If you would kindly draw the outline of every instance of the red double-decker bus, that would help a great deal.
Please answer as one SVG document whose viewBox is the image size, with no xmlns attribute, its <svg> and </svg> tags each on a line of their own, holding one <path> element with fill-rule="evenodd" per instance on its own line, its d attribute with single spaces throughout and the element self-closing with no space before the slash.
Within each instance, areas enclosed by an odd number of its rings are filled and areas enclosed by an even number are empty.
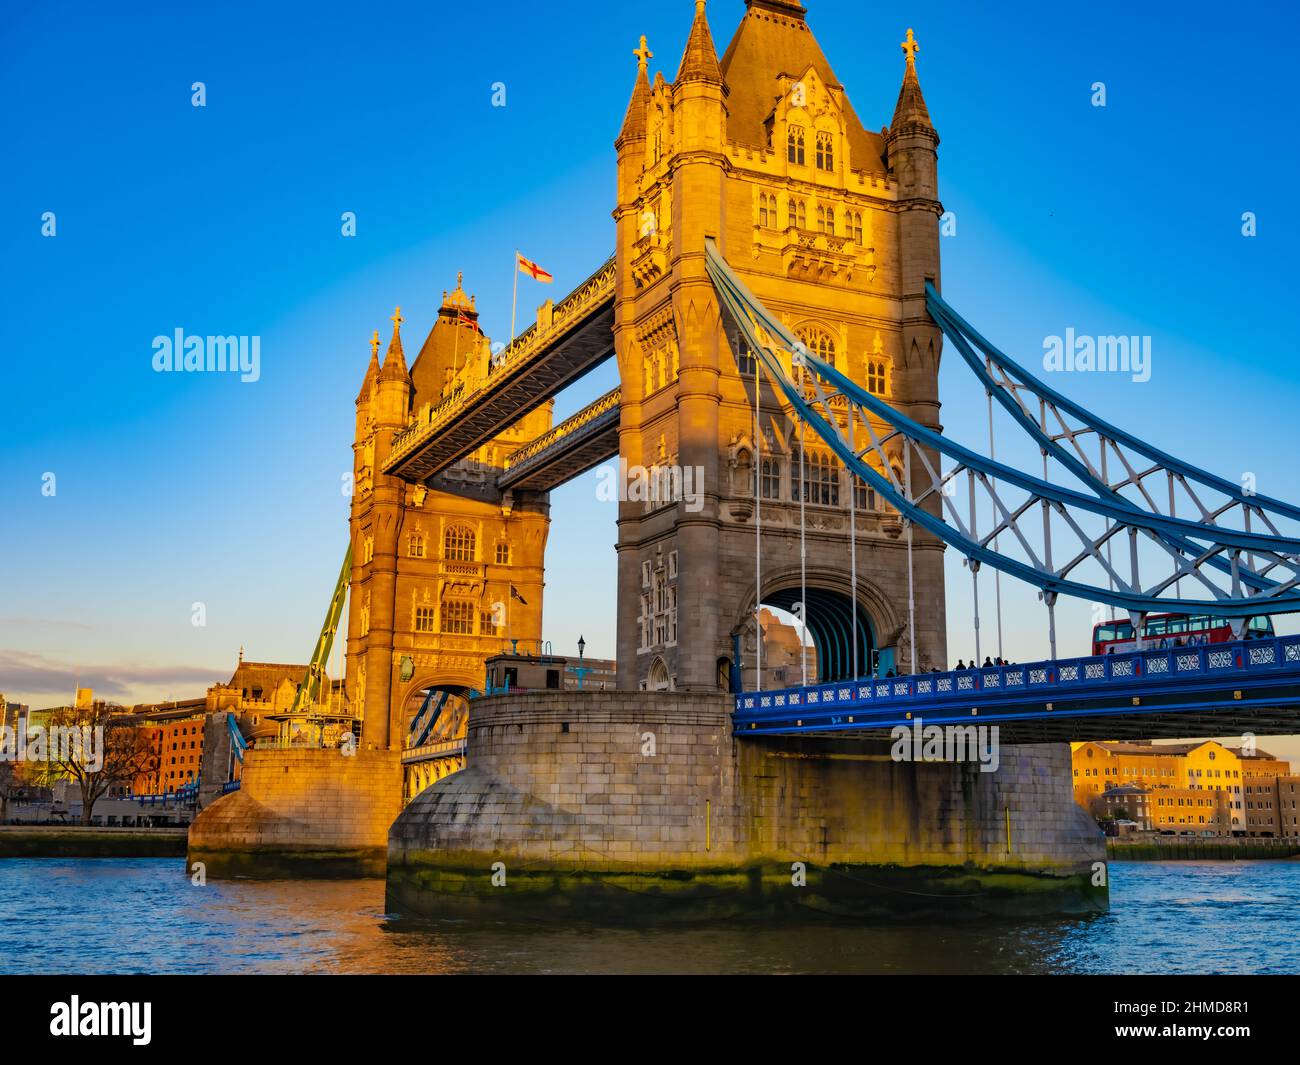
<svg viewBox="0 0 1300 1065">
<path fill-rule="evenodd" d="M 1229 642 L 1233 639 L 1231 626 L 1226 619 L 1211 616 L 1169 613 L 1147 615 L 1142 634 L 1142 649 L 1160 649 L 1172 647 Z M 1092 655 L 1104 655 L 1137 649 L 1139 643 L 1130 621 L 1116 619 L 1094 625 L 1092 637 Z M 1254 617 L 1246 623 L 1243 639 L 1271 638 L 1275 631 L 1270 617 Z"/>
</svg>

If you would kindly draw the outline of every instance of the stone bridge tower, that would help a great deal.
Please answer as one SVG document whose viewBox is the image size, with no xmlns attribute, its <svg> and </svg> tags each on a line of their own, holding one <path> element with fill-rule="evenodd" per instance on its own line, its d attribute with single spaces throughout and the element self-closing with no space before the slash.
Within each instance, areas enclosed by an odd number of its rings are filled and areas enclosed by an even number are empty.
<svg viewBox="0 0 1300 1065">
<path fill-rule="evenodd" d="M 456 693 L 483 686 L 485 659 L 518 642 L 519 649 L 535 651 L 541 637 L 543 558 L 549 523 L 548 492 L 498 492 L 495 482 L 507 454 L 550 429 L 551 404 L 541 406 L 426 485 L 410 484 L 381 470 L 395 438 L 423 405 L 437 403 L 453 389 L 470 389 L 489 372 L 490 345 L 479 329 L 475 301 L 464 293 L 459 276 L 455 291 L 445 294 L 434 325 L 409 371 L 401 343 L 399 308 L 384 362 L 379 365 L 377 332 L 356 407 L 354 482 L 350 526 L 353 554 L 347 639 L 347 689 L 351 705 L 362 709 L 364 747 L 399 748 L 421 693 L 432 687 Z M 464 717 L 447 719 L 463 736 Z"/>
<path fill-rule="evenodd" d="M 849 475 L 810 432 L 801 457 L 798 423 L 763 379 L 760 427 L 756 435 L 754 362 L 721 312 L 705 268 L 705 239 L 711 237 L 751 290 L 812 349 L 878 395 L 928 426 L 938 429 L 937 375 L 942 337 L 925 313 L 924 281 L 938 278 L 937 137 L 915 73 L 915 42 L 908 33 L 903 82 L 891 126 L 877 134 L 865 128 L 812 34 L 799 0 L 747 0 L 747 13 L 719 62 L 701 0 L 675 79 L 648 75 L 649 48 L 641 40 L 637 78 L 617 146 L 615 344 L 622 382 L 620 452 L 629 465 L 678 467 L 701 476 L 702 498 L 620 503 L 618 658 L 619 688 L 710 690 L 724 687 L 739 643 L 746 687 L 753 684 L 755 600 L 790 610 L 801 598 L 799 495 L 804 492 L 807 548 L 807 614 L 824 680 L 867 671 L 872 649 L 908 664 L 908 554 L 903 522 Z M 946 666 L 942 544 L 915 531 L 912 552 L 918 667 Z M 856 526 L 856 604 L 850 557 L 850 497 Z M 761 588 L 756 587 L 756 520 L 761 523 Z"/>
</svg>

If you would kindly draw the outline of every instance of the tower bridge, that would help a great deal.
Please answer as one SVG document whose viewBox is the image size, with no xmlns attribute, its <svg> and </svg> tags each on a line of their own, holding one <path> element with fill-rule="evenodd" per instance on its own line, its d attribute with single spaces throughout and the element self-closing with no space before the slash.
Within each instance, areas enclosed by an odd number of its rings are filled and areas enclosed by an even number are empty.
<svg viewBox="0 0 1300 1065">
<path fill-rule="evenodd" d="M 1228 650 L 1152 651 L 1100 661 L 1055 659 L 1055 601 L 1083 595 L 1137 621 L 1171 603 L 1235 621 L 1300 608 L 1300 509 L 1253 495 L 1153 448 L 1050 390 L 980 335 L 940 294 L 938 137 L 917 76 L 918 43 L 909 29 L 893 118 L 877 133 L 863 123 L 811 30 L 800 0 L 753 0 L 720 58 L 700 0 L 674 80 L 648 68 L 653 54 L 642 38 L 630 100 L 616 140 L 615 255 L 495 355 L 459 278 L 409 369 L 397 315 L 382 365 L 376 337 L 357 403 L 347 686 L 375 774 L 405 773 L 408 804 L 396 821 L 379 805 L 390 887 L 411 904 L 471 896 L 480 858 L 504 853 L 532 899 L 571 875 L 605 899 L 591 878 L 651 877 L 654 895 L 733 890 L 711 876 L 742 872 L 763 899 L 787 879 L 791 855 L 837 867 L 911 868 L 934 899 L 974 869 L 1051 880 L 1064 908 L 1096 908 L 1097 829 L 1071 799 L 1067 738 L 1186 729 L 1191 721 L 1292 732 L 1300 710 L 1300 647 L 1284 639 L 1235 644 Z M 484 660 L 518 641 L 540 643 L 551 488 L 613 457 L 630 466 L 691 468 L 704 485 L 699 508 L 678 499 L 620 499 L 617 505 L 616 692 L 529 693 L 466 699 L 482 685 Z M 992 568 L 1039 590 L 1054 651 L 1048 663 L 948 672 L 943 554 L 950 547 L 966 559 L 978 605 L 980 569 Z M 1041 478 L 1002 463 L 941 433 L 937 373 L 945 338 L 1044 458 Z M 985 777 L 960 765 L 898 767 L 881 752 L 880 736 L 922 714 L 946 722 L 999 722 L 1013 750 Z M 816 645 L 817 676 L 796 689 L 762 691 L 762 606 L 800 610 Z M 553 397 L 613 356 L 620 384 L 564 422 L 552 426 Z M 254 751 L 244 781 L 258 780 Z"/>
</svg>

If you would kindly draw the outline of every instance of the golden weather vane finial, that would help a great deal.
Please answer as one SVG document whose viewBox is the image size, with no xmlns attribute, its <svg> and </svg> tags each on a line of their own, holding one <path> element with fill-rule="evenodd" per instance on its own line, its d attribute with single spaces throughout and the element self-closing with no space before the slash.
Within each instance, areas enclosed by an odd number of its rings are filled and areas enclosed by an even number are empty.
<svg viewBox="0 0 1300 1065">
<path fill-rule="evenodd" d="M 394 323 L 396 330 L 404 320 L 400 313 L 400 306 L 395 308 L 395 312 L 391 319 Z"/>
<path fill-rule="evenodd" d="M 372 355 L 378 356 L 377 355 L 380 344 L 378 329 L 374 330 L 371 342 L 372 351 Z"/>
<path fill-rule="evenodd" d="M 920 47 L 915 38 L 913 30 L 909 28 L 906 33 L 906 40 L 900 44 L 906 55 L 907 63 L 915 63 L 915 56 Z"/>
<path fill-rule="evenodd" d="M 641 34 L 639 48 L 634 50 L 633 54 L 638 58 L 639 66 L 644 70 L 649 59 L 653 58 L 653 54 L 649 49 L 647 45 L 647 37 Z"/>
</svg>

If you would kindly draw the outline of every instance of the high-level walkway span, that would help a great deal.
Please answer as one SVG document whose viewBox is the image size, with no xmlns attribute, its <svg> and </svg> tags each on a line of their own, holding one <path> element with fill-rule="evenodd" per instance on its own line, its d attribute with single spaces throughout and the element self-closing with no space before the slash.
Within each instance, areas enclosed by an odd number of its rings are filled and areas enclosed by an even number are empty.
<svg viewBox="0 0 1300 1065">
<path fill-rule="evenodd" d="M 479 389 L 456 389 L 435 405 L 426 405 L 407 428 L 396 437 L 383 469 L 410 482 L 426 482 L 486 443 L 502 430 L 614 355 L 613 331 L 615 263 L 612 257 L 557 305 L 542 305 L 537 321 L 493 358 L 492 369 Z"/>
</svg>

